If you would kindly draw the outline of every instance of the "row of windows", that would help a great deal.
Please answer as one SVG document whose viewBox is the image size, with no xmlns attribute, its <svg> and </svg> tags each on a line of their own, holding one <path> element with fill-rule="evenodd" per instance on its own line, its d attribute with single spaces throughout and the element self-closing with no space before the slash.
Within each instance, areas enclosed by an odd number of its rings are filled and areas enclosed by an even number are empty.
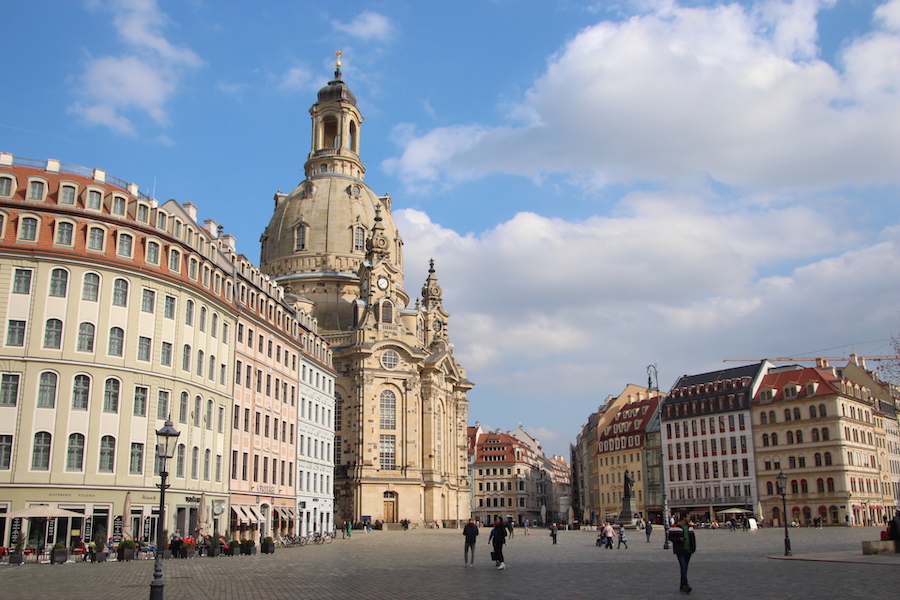
<svg viewBox="0 0 900 600">
<path fill-rule="evenodd" d="M 677 481 L 716 479 L 720 477 L 748 477 L 750 473 L 749 459 L 733 459 L 718 461 L 706 461 L 687 464 L 669 465 L 669 473 L 670 481 L 675 481 L 677 476 Z"/>
<path fill-rule="evenodd" d="M 260 462 L 260 455 L 253 454 L 252 481 L 266 483 L 279 484 L 279 474 L 280 476 L 280 485 L 293 486 L 293 462 L 281 460 L 279 469 L 279 461 L 273 457 L 263 456 Z M 240 453 L 236 450 L 232 450 L 231 479 L 235 480 L 240 479 L 244 481 L 250 481 L 249 452 Z M 298 484 L 302 483 L 302 470 Z"/>
<path fill-rule="evenodd" d="M 110 234 L 109 228 L 102 224 L 79 225 L 78 223 L 60 218 L 53 222 L 53 244 L 74 249 L 79 229 L 83 231 L 85 248 L 90 251 L 104 254 L 107 250 L 107 238 Z M 217 271 L 213 277 L 211 268 L 207 265 L 200 268 L 201 260 L 193 256 L 186 258 L 181 250 L 172 246 L 167 249 L 167 264 L 170 271 L 181 274 L 183 264 L 187 264 L 187 276 L 191 279 L 199 282 L 216 294 L 221 294 L 224 282 L 226 298 L 230 301 L 232 296 L 233 283 Z M 124 259 L 134 259 L 139 237 L 134 234 L 120 230 L 114 230 L 112 234 L 117 256 Z M 39 216 L 20 215 L 18 219 L 17 240 L 23 242 L 37 242 L 42 221 Z M 160 267 L 166 251 L 162 241 L 144 238 L 143 243 L 143 258 L 145 263 Z M 0 233 L 5 223 L 5 215 L 0 214 Z"/>
<path fill-rule="evenodd" d="M 512 507 L 516 506 L 515 502 L 515 498 L 510 498 L 500 497 L 498 498 L 479 498 L 479 508 L 488 507 Z M 526 507 L 526 500 L 523 496 L 518 499 L 518 507 Z"/>
<path fill-rule="evenodd" d="M 813 419 L 827 416 L 826 404 L 819 404 L 817 409 L 817 405 L 810 405 L 808 408 L 809 418 Z M 802 416 L 801 410 L 798 406 L 792 409 L 788 408 L 784 408 L 784 421 L 801 420 Z M 777 423 L 776 413 L 773 409 L 767 412 L 763 410 L 760 414 L 760 424 Z"/>
<path fill-rule="evenodd" d="M 194 397 L 193 410 L 190 409 L 190 397 L 187 391 L 182 391 L 178 408 L 178 422 L 187 424 L 190 416 L 194 426 L 203 426 L 212 431 L 214 422 L 219 433 L 223 433 L 225 424 L 225 408 L 220 406 L 217 410 L 213 399 L 207 399 L 204 413 L 202 397 L 198 395 Z M 46 371 L 39 375 L 37 408 L 56 408 L 58 400 L 58 373 Z M 71 410 L 87 411 L 91 402 L 92 378 L 84 373 L 74 376 L 71 391 Z M 0 406 L 16 406 L 20 395 L 21 375 L 14 373 L 5 373 L 0 376 Z M 122 382 L 115 378 L 108 378 L 104 381 L 102 411 L 109 413 L 120 413 L 122 395 Z M 132 398 L 132 416 L 147 417 L 150 389 L 145 386 L 135 386 Z M 157 419 L 164 420 L 170 417 L 170 395 L 169 390 L 157 390 Z"/>
<path fill-rule="evenodd" d="M 669 443 L 667 446 L 669 460 L 678 459 L 682 459 L 682 450 L 685 458 L 691 458 L 693 448 L 693 457 L 707 456 L 708 452 L 715 456 L 719 454 L 725 455 L 729 455 L 729 447 L 727 443 L 730 440 L 730 454 L 738 454 L 738 442 L 740 445 L 740 453 L 747 453 L 747 437 L 742 435 L 738 438 L 736 435 L 729 438 L 714 438 L 684 442 Z"/>
<path fill-rule="evenodd" d="M 710 500 L 739 497 L 743 489 L 743 497 L 751 497 L 751 486 L 748 484 L 744 484 L 742 489 L 741 485 L 726 485 L 722 487 L 717 485 L 700 487 L 682 486 L 670 489 L 669 494 L 670 498 L 679 500 L 692 499 L 699 499 Z"/>
<path fill-rule="evenodd" d="M 830 441 L 830 432 L 828 427 L 820 428 L 813 428 L 811 431 L 811 442 Z M 804 435 L 802 430 L 786 431 L 785 438 L 787 444 L 800 444 L 804 443 Z M 772 434 L 762 434 L 762 445 L 765 447 L 770 446 L 777 446 L 779 443 L 779 434 L 774 432 Z"/>
<path fill-rule="evenodd" d="M 89 271 L 83 275 L 81 297 L 83 301 L 99 302 L 101 297 L 101 275 Z M 56 268 L 51 271 L 48 293 L 49 297 L 66 297 L 68 292 L 69 272 L 62 268 Z M 198 326 L 201 332 L 206 332 L 208 321 L 211 335 L 214 339 L 219 337 L 220 321 L 218 313 L 213 312 L 210 317 L 207 306 L 201 306 L 198 319 Z M 13 293 L 22 294 L 31 294 L 33 270 L 16 268 L 13 274 Z M 113 282 L 111 302 L 113 306 L 128 307 L 130 282 L 123 278 L 116 278 Z M 157 294 L 155 290 L 144 288 L 141 295 L 141 312 L 155 313 L 156 309 Z M 165 294 L 163 306 L 163 317 L 175 320 L 177 312 L 177 297 Z M 185 325 L 194 326 L 195 302 L 189 298 L 185 303 Z M 228 344 L 229 325 L 223 318 L 221 325 L 221 339 Z"/>
<path fill-rule="evenodd" d="M 68 436 L 66 445 L 65 468 L 66 472 L 83 472 L 85 467 L 86 437 L 80 433 L 73 433 Z M 52 446 L 52 435 L 44 430 L 34 434 L 32 449 L 31 469 L 37 471 L 48 471 L 50 467 Z M 115 473 L 117 441 L 114 436 L 106 435 L 101 437 L 98 449 L 97 473 Z M 128 474 L 143 475 L 145 457 L 155 457 L 153 453 L 145 454 L 145 444 L 138 442 L 131 442 L 128 458 Z M 10 470 L 12 461 L 13 435 L 0 435 L 0 470 Z M 176 453 L 176 477 L 185 478 L 185 444 L 179 444 Z M 200 448 L 195 445 L 191 450 L 191 479 L 199 479 Z M 205 449 L 203 457 L 203 479 L 209 481 L 211 473 L 211 449 Z M 217 455 L 215 465 L 215 481 L 221 481 L 221 455 Z M 154 467 L 154 475 L 159 475 L 159 463 L 157 458 Z"/>
<path fill-rule="evenodd" d="M 695 435 L 706 435 L 708 426 L 710 434 L 721 433 L 726 431 L 726 420 L 727 422 L 727 431 L 743 430 L 745 429 L 745 413 L 736 414 L 722 415 L 717 417 L 704 418 L 681 422 L 667 423 L 666 426 L 667 439 L 678 438 L 682 436 Z M 688 423 L 690 423 L 690 434 L 689 431 Z"/>
<path fill-rule="evenodd" d="M 830 466 L 833 464 L 832 454 L 830 452 L 818 453 L 813 454 L 814 464 L 815 467 Z M 788 456 L 788 465 L 790 469 L 802 468 L 806 468 L 807 464 L 805 455 Z M 772 459 L 766 459 L 764 462 L 764 470 L 781 470 L 781 465 L 780 458 L 777 457 Z"/>
<path fill-rule="evenodd" d="M 834 478 L 828 477 L 827 479 L 819 478 L 816 482 L 816 491 L 819 493 L 832 492 L 836 491 Z M 809 485 L 805 478 L 800 480 L 792 480 L 790 483 L 790 493 L 794 494 L 801 493 L 809 493 Z M 769 496 L 773 495 L 778 487 L 771 481 L 766 481 L 766 491 Z"/>
<path fill-rule="evenodd" d="M 116 192 L 108 192 L 100 187 L 88 185 L 79 193 L 79 185 L 68 180 L 60 183 L 56 200 L 59 205 L 79 206 L 86 209 L 100 211 L 104 206 L 103 196 L 107 197 L 106 208 L 111 215 L 124 216 L 128 213 L 128 203 L 132 202 L 132 216 L 140 222 L 150 224 L 152 211 L 156 212 L 155 224 L 158 229 L 169 232 L 176 237 L 185 241 L 192 246 L 201 246 L 201 252 L 212 247 L 212 243 L 204 244 L 204 235 L 176 216 L 167 214 L 162 208 L 153 209 L 138 192 L 140 200 L 134 201 Z M 25 196 L 27 200 L 47 201 L 50 184 L 47 179 L 39 176 L 31 176 L 28 180 Z M 18 188 L 16 175 L 8 173 L 0 173 L 0 196 L 10 198 Z"/>
<path fill-rule="evenodd" d="M 272 397 L 274 392 L 274 397 L 276 401 L 280 399 L 284 404 L 288 403 L 290 397 L 290 405 L 295 407 L 296 399 L 296 386 L 290 384 L 290 395 L 288 393 L 288 384 L 287 380 L 283 381 L 277 377 L 274 378 L 274 387 L 271 373 L 264 374 L 261 369 L 253 369 L 251 364 L 244 365 L 241 360 L 237 360 L 235 364 L 235 385 L 242 385 L 248 389 L 252 389 L 254 381 L 254 372 L 255 374 L 255 384 L 256 392 L 267 396 Z"/>
<path fill-rule="evenodd" d="M 288 368 L 290 359 L 290 367 L 293 371 L 297 371 L 297 356 L 286 349 L 282 353 L 282 346 L 274 343 L 272 339 L 266 340 L 261 333 L 258 337 L 258 350 L 260 354 L 267 352 L 268 358 L 273 358 L 279 363 Z M 247 328 L 246 345 L 252 349 L 254 342 L 254 330 L 251 328 Z M 244 343 L 244 324 L 238 324 L 237 331 L 237 343 Z"/>
<path fill-rule="evenodd" d="M 317 492 L 332 493 L 331 482 L 331 475 L 323 473 L 318 473 L 300 470 L 298 476 L 298 483 L 299 491 L 303 491 L 317 493 Z"/>
<path fill-rule="evenodd" d="M 269 414 L 264 417 L 258 410 L 255 414 L 254 431 L 255 435 L 261 435 L 267 438 L 271 438 L 275 440 L 279 440 L 279 428 L 281 441 L 294 444 L 295 425 L 291 422 L 290 425 L 286 419 L 279 420 L 276 416 L 273 421 Z M 244 408 L 242 413 L 240 405 L 234 405 L 233 429 L 237 430 L 241 429 L 241 423 L 243 420 L 243 431 L 250 433 L 250 428 L 251 410 L 247 407 Z M 243 413 L 243 419 L 240 417 Z"/>
<path fill-rule="evenodd" d="M 217 373 L 220 384 L 224 385 L 226 380 L 226 364 L 218 363 L 215 355 L 209 355 L 207 360 L 204 350 L 196 350 L 196 374 L 202 378 L 205 374 L 208 379 L 215 381 Z M 48 319 L 45 326 L 43 349 L 60 349 L 62 345 L 63 331 L 63 322 L 58 319 Z M 93 353 L 95 349 L 96 326 L 92 323 L 84 322 L 79 324 L 76 346 L 76 351 Z M 7 346 L 24 347 L 26 338 L 26 320 L 9 320 L 6 341 Z M 109 331 L 107 345 L 107 356 L 124 357 L 125 331 L 119 327 L 112 327 Z M 150 362 L 153 354 L 153 340 L 145 336 L 137 336 L 136 360 Z M 159 363 L 164 366 L 172 366 L 173 347 L 171 342 L 161 342 Z M 193 358 L 192 349 L 188 343 L 182 347 L 182 371 L 190 372 Z"/>
<path fill-rule="evenodd" d="M 77 185 L 71 182 L 64 182 L 59 187 L 58 204 L 74 206 L 80 204 L 84 209 L 100 211 L 103 206 L 103 197 L 106 192 L 103 188 L 88 186 L 80 193 Z M 45 201 L 50 188 L 49 181 L 41 177 L 33 176 L 29 178 L 26 190 L 26 200 Z M 110 213 L 119 216 L 125 216 L 129 199 L 122 195 L 113 193 L 107 195 L 107 207 Z M 13 175 L 5 174 L 0 174 L 0 196 L 10 198 L 17 189 L 17 182 Z M 149 222 L 151 207 L 146 203 L 138 203 L 135 217 L 142 222 Z"/>
<path fill-rule="evenodd" d="M 736 394 L 732 394 L 725 397 L 709 398 L 707 406 L 707 399 L 703 399 L 699 401 L 671 403 L 667 400 L 665 406 L 665 418 L 668 419 L 691 415 L 704 414 L 708 411 L 720 411 L 747 408 L 746 395 L 742 392 Z M 675 392 L 668 397 L 671 398 L 682 397 L 683 394 Z"/>
</svg>

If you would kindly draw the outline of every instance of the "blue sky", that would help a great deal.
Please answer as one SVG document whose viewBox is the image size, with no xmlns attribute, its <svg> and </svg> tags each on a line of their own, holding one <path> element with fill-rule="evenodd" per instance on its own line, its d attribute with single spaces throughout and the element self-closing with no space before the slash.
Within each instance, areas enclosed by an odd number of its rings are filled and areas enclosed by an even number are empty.
<svg viewBox="0 0 900 600">
<path fill-rule="evenodd" d="M 564 453 L 591 411 L 630 382 L 645 384 L 647 364 L 657 364 L 663 391 L 681 375 L 735 365 L 721 359 L 890 353 L 889 339 L 898 329 L 900 254 L 900 0 L 770 0 L 728 3 L 693 0 L 406 2 L 19 1 L 4 2 L 7 85 L 0 118 L 0 152 L 105 169 L 158 198 L 192 202 L 237 238 L 240 251 L 258 260 L 258 240 L 272 213 L 274 192 L 297 186 L 310 143 L 309 107 L 333 71 L 335 49 L 343 51 L 343 74 L 365 118 L 361 139 L 369 186 L 394 198 L 394 215 L 406 243 L 407 289 L 418 289 L 433 256 L 445 297 L 456 354 L 478 386 L 470 394 L 470 422 L 508 430 L 521 424 L 552 453 Z"/>
</svg>

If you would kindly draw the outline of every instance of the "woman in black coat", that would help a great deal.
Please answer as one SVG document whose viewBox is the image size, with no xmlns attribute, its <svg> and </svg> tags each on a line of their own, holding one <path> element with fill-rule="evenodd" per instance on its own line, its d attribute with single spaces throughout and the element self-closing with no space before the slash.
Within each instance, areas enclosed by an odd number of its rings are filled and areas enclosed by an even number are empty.
<svg viewBox="0 0 900 600">
<path fill-rule="evenodd" d="M 680 591 L 686 593 L 690 593 L 692 589 L 689 585 L 687 575 L 689 562 L 692 555 L 696 550 L 696 537 L 691 523 L 689 517 L 685 516 L 680 519 L 678 523 L 671 526 L 668 533 L 669 539 L 673 546 L 673 551 L 678 559 L 681 573 Z"/>
</svg>

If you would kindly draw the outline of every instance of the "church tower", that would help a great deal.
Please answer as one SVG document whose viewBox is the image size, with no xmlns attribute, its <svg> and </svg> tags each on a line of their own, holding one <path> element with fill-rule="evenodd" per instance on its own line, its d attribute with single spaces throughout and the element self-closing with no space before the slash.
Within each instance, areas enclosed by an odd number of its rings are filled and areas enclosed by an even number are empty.
<svg viewBox="0 0 900 600">
<path fill-rule="evenodd" d="M 469 518 L 470 484 L 467 471 L 467 393 L 473 386 L 454 356 L 448 334 L 449 314 L 444 310 L 433 261 L 420 298 L 412 305 L 404 284 L 402 240 L 391 215 L 392 197 L 375 195 L 364 181 L 365 168 L 360 157 L 362 119 L 353 93 L 342 80 L 339 52 L 334 79 L 319 91 L 317 102 L 311 107 L 312 125 L 311 148 L 304 168 L 305 178 L 290 194 L 276 193 L 274 213 L 262 237 L 261 270 L 285 287 L 292 302 L 318 319 L 320 335 L 331 345 L 337 378 L 335 385 L 335 522 L 370 520 L 374 522 L 451 523 Z"/>
</svg>

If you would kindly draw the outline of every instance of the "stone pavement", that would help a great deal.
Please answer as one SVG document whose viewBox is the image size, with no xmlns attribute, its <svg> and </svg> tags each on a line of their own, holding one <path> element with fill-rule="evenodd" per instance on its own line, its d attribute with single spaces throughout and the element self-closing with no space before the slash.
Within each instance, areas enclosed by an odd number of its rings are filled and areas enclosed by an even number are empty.
<svg viewBox="0 0 900 600">
<path fill-rule="evenodd" d="M 505 550 L 508 570 L 497 572 L 489 558 L 488 529 L 481 529 L 475 569 L 463 568 L 463 538 L 460 530 L 431 530 L 355 532 L 351 540 L 338 539 L 328 545 L 278 549 L 274 555 L 168 560 L 164 562 L 167 600 L 344 600 L 389 600 L 554 599 L 576 600 L 609 597 L 624 599 L 673 599 L 685 597 L 678 591 L 678 564 L 671 551 L 662 549 L 662 527 L 656 527 L 650 544 L 642 531 L 629 532 L 628 550 L 606 550 L 595 546 L 596 533 L 560 531 L 558 545 L 552 546 L 547 530 L 535 530 L 527 537 L 520 528 Z M 765 598 L 846 600 L 896 597 L 900 574 L 900 555 L 863 557 L 860 541 L 878 539 L 878 528 L 828 528 L 819 530 L 798 528 L 790 531 L 794 557 L 782 561 L 784 530 L 770 529 L 754 532 L 698 530 L 698 550 L 690 564 L 691 598 L 740 600 Z M 0 598 L 7 600 L 147 600 L 153 568 L 152 559 L 121 563 L 89 563 L 0 565 Z"/>
</svg>

